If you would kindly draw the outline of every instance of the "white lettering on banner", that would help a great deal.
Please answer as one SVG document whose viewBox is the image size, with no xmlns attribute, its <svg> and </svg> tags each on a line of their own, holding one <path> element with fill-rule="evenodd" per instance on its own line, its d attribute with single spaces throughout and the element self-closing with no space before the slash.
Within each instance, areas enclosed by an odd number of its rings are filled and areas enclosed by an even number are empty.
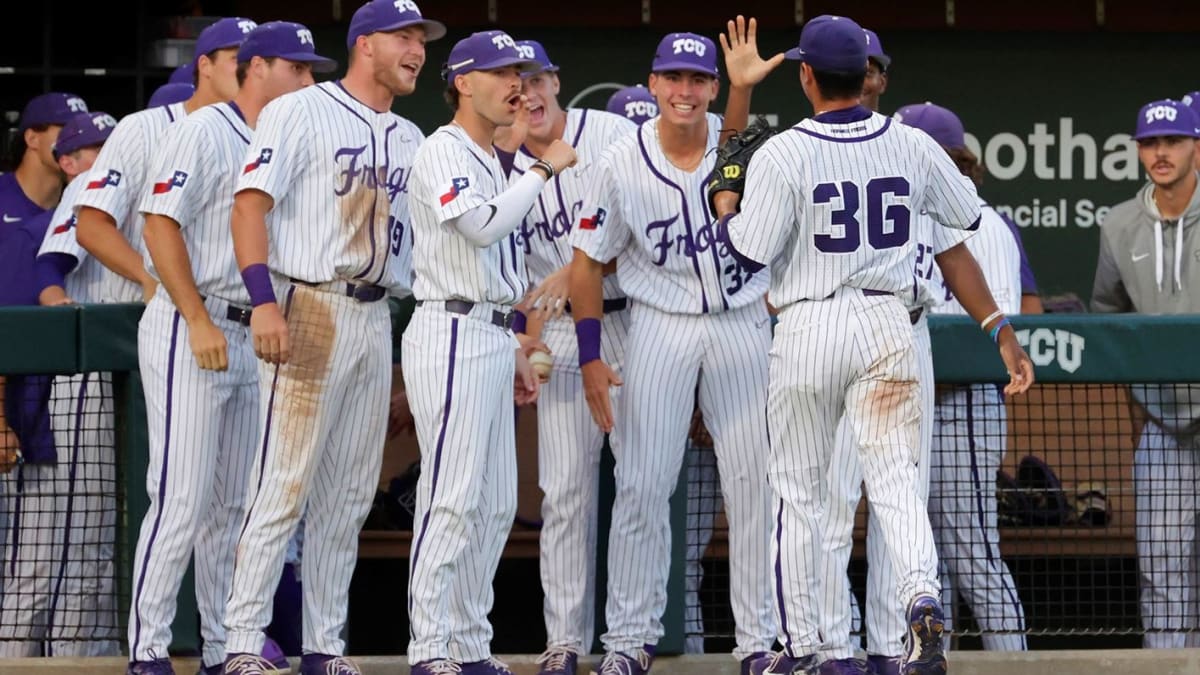
<svg viewBox="0 0 1200 675">
<path fill-rule="evenodd" d="M 1034 123 L 1032 132 L 1024 136 L 1008 131 L 1000 132 L 983 140 L 970 133 L 965 134 L 966 146 L 978 157 L 982 159 L 990 174 L 1000 180 L 1015 180 L 1031 168 L 1035 178 L 1043 180 L 1105 179 L 1111 181 L 1140 180 L 1140 168 L 1136 146 L 1128 134 L 1122 133 L 1108 135 L 1101 144 L 1096 136 L 1084 132 L 1076 133 L 1073 118 L 1063 117 L 1058 120 L 1056 133 L 1052 133 L 1050 124 L 1043 122 Z M 1174 109 L 1161 105 L 1174 115 Z"/>
<path fill-rule="evenodd" d="M 1082 355 L 1085 348 L 1085 337 L 1062 329 L 1038 328 L 1036 329 L 1022 329 L 1014 332 L 1018 341 L 1027 351 L 1034 365 L 1044 367 L 1056 362 L 1059 368 L 1068 373 L 1074 373 L 1082 365 Z"/>
<path fill-rule="evenodd" d="M 1029 204 L 996 204 L 992 207 L 998 212 L 1011 219 L 1021 228 L 1061 228 L 1073 225 L 1084 229 L 1100 225 L 1111 207 L 1104 205 L 1097 205 L 1091 199 L 1081 198 L 1071 206 L 1069 201 L 1065 198 L 1052 202 L 1044 203 L 1035 197 Z M 1073 218 L 1068 217 L 1073 213 Z"/>
<path fill-rule="evenodd" d="M 675 54 L 679 54 L 685 52 L 694 54 L 701 57 L 705 55 L 706 49 L 706 45 L 701 41 L 691 38 L 682 38 L 673 41 L 672 45 Z"/>
</svg>

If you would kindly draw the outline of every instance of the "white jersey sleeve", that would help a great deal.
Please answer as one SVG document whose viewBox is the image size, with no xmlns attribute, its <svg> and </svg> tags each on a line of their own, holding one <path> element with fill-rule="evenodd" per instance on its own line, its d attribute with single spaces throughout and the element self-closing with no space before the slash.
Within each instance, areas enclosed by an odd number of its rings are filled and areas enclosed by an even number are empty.
<svg viewBox="0 0 1200 675">
<path fill-rule="evenodd" d="M 937 222 L 946 227 L 971 230 L 978 226 L 980 216 L 979 197 L 972 181 L 964 176 L 945 151 L 930 136 L 918 130 L 909 128 L 913 135 L 919 138 L 929 162 L 924 203 L 918 206 Z"/>
<path fill-rule="evenodd" d="M 206 158 L 213 157 L 214 140 L 207 135 L 204 125 L 186 120 L 169 128 L 154 155 L 150 177 L 151 183 L 141 200 L 138 210 L 145 214 L 153 213 L 169 217 L 183 228 L 191 224 L 215 188 L 215 181 L 219 178 L 209 166 Z"/>
<path fill-rule="evenodd" d="M 977 234 L 966 241 L 966 245 L 979 264 L 988 287 L 1000 310 L 1010 315 L 1018 314 L 1020 310 L 1021 291 L 1020 278 L 1020 253 L 1008 227 L 997 213 L 991 207 L 983 206 L 980 223 Z M 933 311 L 942 314 L 967 315 L 966 311 L 947 287 L 939 269 L 935 265 L 931 281 L 942 288 L 944 303 L 937 306 Z"/>
<path fill-rule="evenodd" d="M 76 216 L 74 210 L 75 203 L 83 187 L 89 179 L 90 171 L 80 174 L 66 186 L 59 203 L 55 209 L 38 252 L 38 256 L 49 253 L 61 253 L 73 256 L 81 263 L 87 256 L 87 252 L 78 244 L 76 236 Z"/>
<path fill-rule="evenodd" d="M 735 216 L 727 222 L 728 240 L 738 253 L 744 257 L 768 266 L 795 243 L 797 202 L 800 193 L 787 172 L 783 170 L 774 156 L 760 152 L 750 163 L 747 172 L 742 210 L 754 214 L 753 219 Z"/>
<path fill-rule="evenodd" d="M 433 211 L 439 223 L 447 223 L 483 204 L 493 197 L 484 186 L 492 186 L 491 171 L 463 143 L 440 143 L 431 147 L 432 154 L 423 165 L 422 183 L 432 188 L 415 196 Z M 506 186 L 500 186 L 501 192 Z"/>
<path fill-rule="evenodd" d="M 235 192 L 251 189 L 261 190 L 278 203 L 307 166 L 318 161 L 313 152 L 315 145 L 309 141 L 314 132 L 307 109 L 298 97 L 284 95 L 270 102 L 260 113 L 254 134 L 245 156 Z"/>
<path fill-rule="evenodd" d="M 605 264 L 617 257 L 630 243 L 631 230 L 624 221 L 616 181 L 613 173 L 614 167 L 612 153 L 605 153 L 594 167 L 590 184 L 585 196 L 578 221 L 574 223 L 570 240 L 572 247 L 578 249 L 594 260 Z"/>
</svg>

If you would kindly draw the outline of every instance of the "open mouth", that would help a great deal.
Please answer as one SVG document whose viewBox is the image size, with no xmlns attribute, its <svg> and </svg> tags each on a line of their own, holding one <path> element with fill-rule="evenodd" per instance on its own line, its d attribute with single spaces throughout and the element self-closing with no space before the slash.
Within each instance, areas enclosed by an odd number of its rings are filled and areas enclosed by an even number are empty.
<svg viewBox="0 0 1200 675">
<path fill-rule="evenodd" d="M 402 64 L 401 69 L 405 70 L 411 73 L 415 77 L 419 74 L 419 66 L 416 64 Z"/>
<path fill-rule="evenodd" d="M 545 108 L 541 105 L 530 106 L 529 112 L 530 114 L 530 123 L 536 126 L 545 120 Z"/>
<path fill-rule="evenodd" d="M 679 113 L 686 115 L 691 114 L 695 110 L 696 106 L 692 104 L 678 103 L 672 103 L 671 107 Z"/>
<path fill-rule="evenodd" d="M 507 104 L 512 112 L 516 112 L 521 104 L 521 96 L 519 93 L 515 93 L 506 99 L 505 100 Z"/>
</svg>

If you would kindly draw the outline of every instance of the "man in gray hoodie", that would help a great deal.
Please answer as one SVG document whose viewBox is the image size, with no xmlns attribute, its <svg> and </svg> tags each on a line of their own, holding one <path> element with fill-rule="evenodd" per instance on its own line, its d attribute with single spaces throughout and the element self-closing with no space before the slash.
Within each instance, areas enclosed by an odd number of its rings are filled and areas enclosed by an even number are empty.
<svg viewBox="0 0 1200 675">
<path fill-rule="evenodd" d="M 1200 120 L 1189 106 L 1169 99 L 1146 104 L 1139 112 L 1134 138 L 1149 181 L 1134 198 L 1114 207 L 1103 222 L 1099 257 L 1091 303 L 1096 312 L 1136 312 L 1146 314 L 1183 314 L 1200 312 L 1200 191 L 1195 167 Z M 1133 385 L 1130 392 L 1149 414 L 1134 455 L 1137 545 L 1141 583 L 1140 604 L 1147 648 L 1176 648 L 1200 646 L 1200 573 L 1193 562 L 1200 494 L 1200 385 Z"/>
</svg>

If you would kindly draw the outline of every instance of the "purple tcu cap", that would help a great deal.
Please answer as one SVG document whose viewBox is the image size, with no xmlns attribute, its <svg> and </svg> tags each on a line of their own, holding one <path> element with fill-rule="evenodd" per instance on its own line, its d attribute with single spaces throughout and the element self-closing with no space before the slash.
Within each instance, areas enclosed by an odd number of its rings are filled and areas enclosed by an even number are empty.
<svg viewBox="0 0 1200 675">
<path fill-rule="evenodd" d="M 867 40 L 867 53 L 868 59 L 875 60 L 879 65 L 882 70 L 886 71 L 891 62 L 891 58 L 883 51 L 882 44 L 878 36 L 874 31 L 864 28 L 863 31 Z"/>
<path fill-rule="evenodd" d="M 1181 99 L 1181 102 L 1188 106 L 1200 118 L 1200 91 L 1194 91 L 1184 95 Z"/>
<path fill-rule="evenodd" d="M 312 33 L 302 24 L 284 21 L 272 21 L 259 25 L 247 35 L 239 48 L 237 59 L 239 63 L 249 61 L 256 56 L 264 58 L 276 57 L 295 62 L 310 63 L 314 72 L 323 73 L 331 72 L 337 68 L 337 62 L 333 60 L 316 54 Z"/>
<path fill-rule="evenodd" d="M 535 72 L 541 69 L 542 64 L 523 56 L 512 37 L 500 29 L 481 32 L 477 32 L 459 41 L 452 49 L 443 70 L 443 74 L 448 82 L 453 82 L 455 76 L 478 70 L 489 70 L 515 65 L 524 73 Z"/>
<path fill-rule="evenodd" d="M 195 68 L 193 62 L 188 62 L 176 68 L 171 74 L 168 80 L 169 83 L 182 83 L 191 85 L 194 84 L 194 76 Z"/>
<path fill-rule="evenodd" d="M 964 127 L 959 118 L 951 110 L 928 102 L 920 104 L 913 104 L 902 107 L 894 113 L 893 118 L 901 123 L 924 131 L 940 145 L 946 148 L 957 149 L 966 147 Z"/>
<path fill-rule="evenodd" d="M 104 144 L 118 123 L 110 114 L 99 112 L 78 114 L 70 119 L 63 127 L 53 147 L 53 152 L 56 157 L 61 155 L 68 154 L 82 148 Z"/>
<path fill-rule="evenodd" d="M 802 29 L 798 46 L 786 52 L 786 59 L 806 62 L 815 70 L 830 72 L 857 73 L 865 71 L 867 66 L 868 48 L 866 35 L 861 27 L 849 18 L 830 15 L 822 15 L 809 20 Z"/>
<path fill-rule="evenodd" d="M 53 124 L 63 125 L 77 114 L 89 112 L 85 101 L 77 95 L 59 92 L 51 92 L 34 97 L 26 105 L 21 115 L 19 127 L 20 132 L 36 126 Z"/>
<path fill-rule="evenodd" d="M 190 83 L 175 83 L 169 82 L 158 87 L 150 97 L 145 108 L 149 109 L 184 101 L 190 98 L 195 93 L 195 87 Z"/>
<path fill-rule="evenodd" d="M 540 68 L 537 72 L 555 72 L 559 71 L 559 67 L 551 62 L 545 49 L 539 42 L 532 40 L 520 40 L 515 43 L 522 57 L 531 60 L 538 62 Z"/>
<path fill-rule="evenodd" d="M 704 73 L 716 77 L 720 74 L 717 69 L 717 50 L 713 40 L 694 33 L 672 33 L 665 36 L 659 43 L 652 63 L 651 72 L 656 73 L 675 70 Z"/>
<path fill-rule="evenodd" d="M 424 19 L 416 3 L 410 0 L 370 0 L 356 11 L 351 20 L 347 38 L 347 49 L 352 49 L 358 37 L 377 32 L 392 32 L 409 26 L 420 25 L 424 27 L 426 41 L 433 41 L 444 37 L 446 33 L 445 25 L 437 21 Z"/>
<path fill-rule="evenodd" d="M 240 17 L 227 17 L 218 20 L 201 31 L 196 41 L 194 55 L 192 62 L 194 68 L 200 57 L 218 50 L 236 47 L 240 46 L 244 39 L 258 25 L 254 21 Z"/>
<path fill-rule="evenodd" d="M 1165 136 L 1185 136 L 1200 139 L 1200 121 L 1190 107 L 1180 102 L 1168 99 L 1147 103 L 1140 109 L 1133 139 L 1138 140 L 1146 138 Z"/>
<path fill-rule="evenodd" d="M 606 105 L 607 111 L 624 117 L 638 124 L 659 115 L 659 109 L 656 101 L 648 89 L 641 85 L 636 85 L 623 88 L 615 92 L 609 99 Z"/>
</svg>

